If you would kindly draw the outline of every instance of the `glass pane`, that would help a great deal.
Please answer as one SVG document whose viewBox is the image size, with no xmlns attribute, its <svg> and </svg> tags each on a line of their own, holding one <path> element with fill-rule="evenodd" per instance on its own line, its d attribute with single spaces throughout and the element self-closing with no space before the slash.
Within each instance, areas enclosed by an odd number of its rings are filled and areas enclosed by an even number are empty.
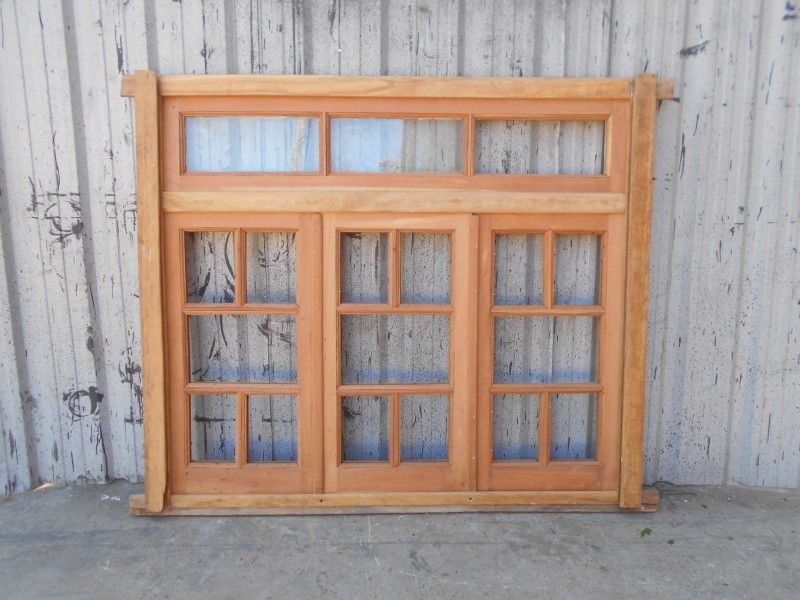
<svg viewBox="0 0 800 600">
<path fill-rule="evenodd" d="M 462 168 L 462 148 L 463 124 L 462 120 L 432 119 L 352 118 L 333 118 L 331 122 L 331 170 L 337 172 L 460 172 Z"/>
<path fill-rule="evenodd" d="M 596 446 L 597 434 L 597 396 L 593 394 L 556 394 L 551 397 L 550 419 L 551 423 L 551 441 L 550 458 L 554 460 L 563 459 L 595 459 L 597 450 Z"/>
<path fill-rule="evenodd" d="M 604 147 L 604 121 L 490 120 L 478 120 L 476 126 L 475 157 L 475 171 L 479 173 L 510 174 L 563 174 L 598 175 L 603 173 Z"/>
<path fill-rule="evenodd" d="M 448 304 L 450 294 L 451 246 L 450 233 L 427 233 L 416 232 L 400 234 L 401 252 L 401 302 L 419 304 Z"/>
<path fill-rule="evenodd" d="M 265 316 L 259 315 L 195 315 L 189 317 L 190 361 L 191 382 L 224 381 L 278 383 L 295 383 L 297 378 L 296 353 L 296 334 L 295 317 L 288 315 Z"/>
<path fill-rule="evenodd" d="M 495 305 L 541 305 L 543 301 L 543 234 L 502 234 L 495 236 Z"/>
<path fill-rule="evenodd" d="M 296 303 L 296 234 L 292 232 L 249 232 L 247 236 L 246 270 L 247 274 L 247 303 Z"/>
<path fill-rule="evenodd" d="M 409 395 L 401 397 L 401 461 L 419 461 L 447 460 L 448 452 L 449 395 Z"/>
<path fill-rule="evenodd" d="M 445 315 L 402 315 L 342 315 L 341 320 L 341 377 L 344 384 L 368 383 L 372 384 L 395 383 L 446 383 L 449 379 L 449 317 Z"/>
<path fill-rule="evenodd" d="M 319 125 L 317 117 L 277 117 L 255 116 L 217 117 L 186 117 L 186 167 L 188 172 L 315 172 L 319 170 Z"/>
<path fill-rule="evenodd" d="M 583 382 L 596 381 L 597 341 L 596 318 L 591 317 L 495 317 L 494 374 L 495 382 L 502 383 Z"/>
<path fill-rule="evenodd" d="M 226 303 L 233 302 L 235 293 L 234 260 L 234 233 L 229 231 L 203 231 L 199 232 L 186 232 L 184 241 L 185 246 L 187 301 L 191 303 Z"/>
<path fill-rule="evenodd" d="M 191 461 L 235 461 L 236 426 L 236 397 L 232 395 L 195 395 L 190 397 L 190 421 Z"/>
<path fill-rule="evenodd" d="M 389 461 L 389 437 L 390 405 L 389 398 L 384 396 L 377 397 L 371 396 L 351 396 L 342 398 L 342 461 Z"/>
<path fill-rule="evenodd" d="M 295 462 L 297 458 L 297 421 L 296 400 L 294 396 L 250 396 L 248 408 L 248 462 Z"/>
<path fill-rule="evenodd" d="M 555 304 L 588 305 L 599 304 L 600 276 L 601 272 L 600 251 L 600 235 L 557 235 L 555 243 L 556 248 L 555 259 Z"/>
<path fill-rule="evenodd" d="M 524 395 L 503 394 L 494 396 L 493 405 L 493 457 L 495 461 L 512 460 L 538 460 L 539 397 L 534 394 Z"/>
<path fill-rule="evenodd" d="M 346 232 L 341 234 L 340 243 L 340 283 L 341 303 L 388 303 L 388 233 L 378 233 Z"/>
</svg>

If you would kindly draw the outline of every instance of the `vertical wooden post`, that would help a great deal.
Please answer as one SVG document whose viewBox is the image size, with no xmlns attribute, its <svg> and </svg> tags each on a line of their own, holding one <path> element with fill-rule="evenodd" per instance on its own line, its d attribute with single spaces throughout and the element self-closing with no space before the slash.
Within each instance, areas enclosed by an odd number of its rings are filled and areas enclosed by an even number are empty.
<svg viewBox="0 0 800 600">
<path fill-rule="evenodd" d="M 657 81 L 654 75 L 642 75 L 634 78 L 631 108 L 631 133 L 628 212 L 627 257 L 627 274 L 625 298 L 625 326 L 624 375 L 622 401 L 622 436 L 619 505 L 625 509 L 640 509 L 642 502 L 647 333 L 649 277 L 650 231 L 651 224 L 653 157 L 657 103 Z"/>
<path fill-rule="evenodd" d="M 166 487 L 166 390 L 164 330 L 162 292 L 161 226 L 159 156 L 159 102 L 156 74 L 152 71 L 137 71 L 134 78 L 134 91 L 136 126 L 136 174 L 138 237 L 142 350 L 143 406 L 145 493 L 144 509 L 148 512 L 159 512 L 163 510 Z"/>
</svg>

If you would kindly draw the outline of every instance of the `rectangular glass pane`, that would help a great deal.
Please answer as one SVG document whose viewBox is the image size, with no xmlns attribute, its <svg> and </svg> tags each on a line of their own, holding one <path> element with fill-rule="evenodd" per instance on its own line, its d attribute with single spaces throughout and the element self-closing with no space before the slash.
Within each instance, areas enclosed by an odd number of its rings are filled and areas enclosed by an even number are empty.
<svg viewBox="0 0 800 600">
<path fill-rule="evenodd" d="M 496 317 L 495 322 L 494 359 L 494 380 L 498 383 L 588 382 L 596 381 L 597 337 L 596 317 Z"/>
<path fill-rule="evenodd" d="M 363 173 L 386 172 L 411 172 L 422 173 L 445 172 L 460 172 L 462 168 L 462 151 L 463 121 L 451 119 L 342 118 L 332 118 L 331 123 L 331 168 L 333 172 L 352 172 Z"/>
<path fill-rule="evenodd" d="M 497 461 L 518 460 L 538 460 L 538 453 L 539 399 L 537 394 L 518 395 L 512 394 L 494 395 L 493 404 L 493 459 Z"/>
<path fill-rule="evenodd" d="M 601 175 L 604 168 L 604 121 L 557 121 L 508 119 L 510 120 L 477 120 L 476 125 L 475 156 L 475 169 L 476 173 L 512 174 Z"/>
<path fill-rule="evenodd" d="M 296 334 L 295 317 L 290 315 L 265 316 L 261 315 L 195 315 L 189 317 L 190 363 L 190 380 L 194 382 L 213 381 L 278 383 L 295 383 L 297 379 Z"/>
<path fill-rule="evenodd" d="M 232 116 L 226 117 L 198 116 L 186 118 L 186 169 L 190 172 L 231 172 L 235 173 L 288 172 L 315 172 L 319 170 L 319 123 L 317 117 L 267 116 Z"/>
<path fill-rule="evenodd" d="M 342 398 L 342 438 L 341 443 L 342 461 L 389 461 L 389 439 L 390 405 L 389 398 L 384 396 L 351 396 Z"/>
<path fill-rule="evenodd" d="M 340 235 L 340 283 L 341 303 L 388 303 L 388 257 L 389 253 L 387 232 L 347 232 Z"/>
<path fill-rule="evenodd" d="M 292 396 L 260 396 L 254 395 L 249 397 L 248 408 L 248 462 L 297 462 L 297 421 L 296 398 Z"/>
<path fill-rule="evenodd" d="M 555 460 L 578 460 L 595 459 L 597 451 L 597 396 L 593 394 L 556 394 L 551 397 L 550 419 L 551 423 L 551 438 L 550 459 Z"/>
<path fill-rule="evenodd" d="M 246 239 L 247 303 L 296 303 L 296 234 L 292 232 L 248 232 Z"/>
<path fill-rule="evenodd" d="M 229 303 L 234 301 L 235 290 L 234 259 L 235 245 L 233 231 L 199 231 L 197 232 L 187 232 L 184 239 L 187 301 L 191 303 Z"/>
<path fill-rule="evenodd" d="M 451 267 L 451 242 L 449 233 L 431 233 L 416 232 L 400 234 L 401 252 L 401 302 L 419 304 L 448 304 L 450 295 Z"/>
<path fill-rule="evenodd" d="M 395 383 L 446 383 L 449 379 L 449 317 L 445 315 L 383 315 L 342 315 L 341 320 L 341 377 L 344 384 L 368 383 L 372 384 Z"/>
<path fill-rule="evenodd" d="M 448 432 L 449 410 L 449 395 L 408 395 L 401 397 L 401 413 L 400 417 L 401 439 L 401 461 L 443 461 L 448 459 Z"/>
<path fill-rule="evenodd" d="M 600 236 L 592 234 L 586 235 L 557 235 L 555 242 L 555 304 L 572 305 L 594 305 L 599 304 L 599 297 L 601 276 L 600 245 Z"/>
<path fill-rule="evenodd" d="M 541 305 L 543 301 L 543 234 L 501 234 L 495 236 L 495 290 L 494 305 Z"/>
<path fill-rule="evenodd" d="M 191 461 L 235 461 L 236 432 L 236 397 L 232 395 L 192 395 L 190 399 L 190 427 Z"/>
</svg>

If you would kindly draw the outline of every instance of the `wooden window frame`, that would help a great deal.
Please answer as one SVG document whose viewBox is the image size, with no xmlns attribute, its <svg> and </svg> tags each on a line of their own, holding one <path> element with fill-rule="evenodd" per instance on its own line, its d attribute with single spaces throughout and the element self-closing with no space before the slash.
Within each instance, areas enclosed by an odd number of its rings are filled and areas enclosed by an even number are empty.
<svg viewBox="0 0 800 600">
<path fill-rule="evenodd" d="M 632 79 L 555 79 L 335 77 L 301 76 L 159 76 L 149 70 L 123 78 L 122 94 L 135 98 L 139 255 L 143 369 L 143 415 L 145 442 L 145 492 L 130 499 L 135 514 L 156 514 L 250 510 L 261 512 L 331 511 L 373 508 L 483 510 L 559 505 L 583 506 L 593 509 L 652 510 L 658 494 L 642 489 L 649 250 L 654 136 L 658 100 L 672 97 L 672 82 L 644 74 Z M 476 232 L 475 215 L 531 214 L 546 215 L 602 215 L 611 223 L 624 223 L 625 253 L 622 348 L 618 487 L 610 490 L 526 490 L 483 491 L 473 468 L 467 476 L 467 489 L 432 492 L 329 492 L 320 464 L 314 464 L 303 494 L 173 493 L 173 473 L 169 465 L 168 396 L 176 383 L 169 381 L 167 344 L 169 312 L 165 286 L 165 234 L 173 216 L 180 221 L 182 213 L 226 213 L 244 218 L 250 213 L 320 213 L 325 218 L 336 213 L 459 213 L 471 222 L 470 230 Z M 182 169 L 183 152 L 169 152 L 170 144 L 181 143 L 181 114 L 214 100 L 224 102 L 226 114 L 240 110 L 262 113 L 260 100 L 269 98 L 269 111 L 320 113 L 321 174 L 191 174 Z M 464 172 L 453 174 L 330 174 L 327 144 L 330 114 L 355 112 L 385 116 L 462 114 L 466 119 Z M 499 175 L 474 173 L 474 135 L 476 118 L 592 119 L 606 121 L 604 171 L 603 175 Z M 322 389 L 308 392 L 322 401 Z M 475 435 L 468 442 L 480 454 Z M 315 343 L 329 345 L 327 336 Z M 330 377 L 329 359 L 324 373 Z M 472 253 L 477 258 L 477 239 Z"/>
</svg>

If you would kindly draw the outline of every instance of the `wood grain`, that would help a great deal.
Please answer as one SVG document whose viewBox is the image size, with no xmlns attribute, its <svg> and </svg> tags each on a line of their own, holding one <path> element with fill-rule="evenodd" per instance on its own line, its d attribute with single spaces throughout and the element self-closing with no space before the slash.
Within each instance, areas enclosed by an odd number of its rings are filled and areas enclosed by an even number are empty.
<svg viewBox="0 0 800 600">
<path fill-rule="evenodd" d="M 507 213 L 535 212 L 540 213 L 624 213 L 626 209 L 626 195 L 622 193 L 566 192 L 552 193 L 407 188 L 311 187 L 296 188 L 278 187 L 267 191 L 245 190 L 193 191 L 166 191 L 162 193 L 164 212 L 284 212 L 289 202 L 294 212 L 375 212 L 431 213 L 444 212 Z"/>
<path fill-rule="evenodd" d="M 627 267 L 626 271 L 624 365 L 620 499 L 620 507 L 628 509 L 638 509 L 642 503 L 644 427 L 645 407 L 648 298 L 649 286 L 650 227 L 652 210 L 652 183 L 656 108 L 656 77 L 643 74 L 635 79 L 632 109 L 632 130 L 629 205 L 627 232 Z"/>
<path fill-rule="evenodd" d="M 148 510 L 158 513 L 163 507 L 167 483 L 166 379 L 163 310 L 161 217 L 159 187 L 159 100 L 156 88 L 156 74 L 151 71 L 138 71 L 135 76 L 137 194 L 140 294 L 142 333 L 143 406 L 145 472 L 145 493 Z"/>
</svg>

